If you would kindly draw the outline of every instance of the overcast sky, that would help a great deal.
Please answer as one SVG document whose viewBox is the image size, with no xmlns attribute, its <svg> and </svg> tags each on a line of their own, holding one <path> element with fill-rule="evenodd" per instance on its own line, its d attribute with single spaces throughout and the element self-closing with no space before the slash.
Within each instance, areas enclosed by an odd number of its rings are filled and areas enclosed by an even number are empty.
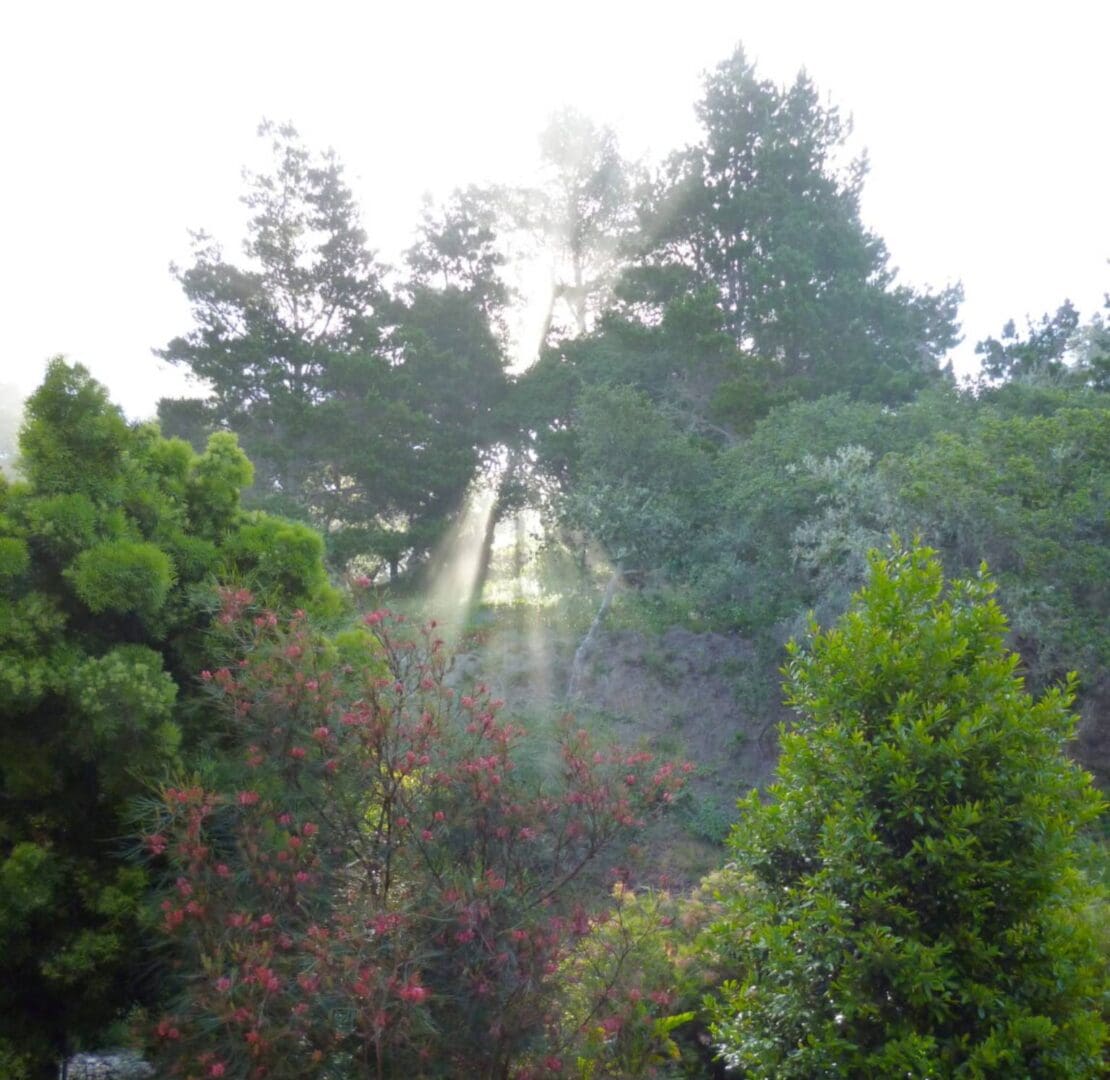
<svg viewBox="0 0 1110 1080">
<path fill-rule="evenodd" d="M 855 117 L 855 148 L 868 150 L 872 166 L 864 197 L 864 219 L 886 242 L 906 284 L 940 286 L 962 279 L 967 297 L 962 316 L 967 343 L 956 360 L 966 369 L 972 344 L 1013 316 L 1039 315 L 1069 297 L 1089 317 L 1110 287 L 1106 54 L 1110 5 L 1097 2 L 1011 3 L 716 2 L 387 3 L 286 2 L 38 2 L 8 3 L 0 17 L 0 118 L 3 122 L 0 382 L 33 387 L 47 358 L 60 352 L 89 366 L 133 417 L 151 414 L 157 397 L 183 386 L 149 351 L 189 328 L 189 313 L 167 266 L 188 256 L 187 229 L 204 227 L 236 254 L 241 236 L 240 168 L 262 162 L 255 130 L 261 117 L 293 121 L 310 147 L 333 147 L 346 164 L 372 244 L 388 259 L 407 246 L 423 192 L 442 195 L 458 184 L 524 179 L 536 161 L 536 137 L 553 110 L 569 103 L 617 129 L 627 155 L 657 157 L 697 136 L 693 113 L 702 75 L 742 41 L 762 74 L 782 82 L 806 66 L 821 91 Z"/>
</svg>

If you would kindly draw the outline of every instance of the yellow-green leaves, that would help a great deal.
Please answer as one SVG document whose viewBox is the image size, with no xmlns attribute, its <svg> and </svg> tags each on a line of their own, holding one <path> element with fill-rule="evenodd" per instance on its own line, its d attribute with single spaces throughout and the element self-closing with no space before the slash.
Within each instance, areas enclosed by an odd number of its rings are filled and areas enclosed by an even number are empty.
<svg viewBox="0 0 1110 1080">
<path fill-rule="evenodd" d="M 120 540 L 99 544 L 82 552 L 67 573 L 78 595 L 92 613 L 134 613 L 148 617 L 156 615 L 164 603 L 174 580 L 174 569 L 171 560 L 161 549 L 150 543 Z"/>
</svg>

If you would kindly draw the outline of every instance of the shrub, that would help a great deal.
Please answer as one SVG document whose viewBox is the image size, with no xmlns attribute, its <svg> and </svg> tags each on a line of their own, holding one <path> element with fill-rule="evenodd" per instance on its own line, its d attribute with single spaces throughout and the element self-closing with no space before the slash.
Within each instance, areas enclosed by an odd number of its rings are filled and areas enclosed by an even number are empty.
<svg viewBox="0 0 1110 1080">
<path fill-rule="evenodd" d="M 53 1075 L 57 1059 L 104 1037 L 104 1030 L 136 1001 L 156 997 L 159 981 L 137 920 L 143 873 L 120 860 L 129 799 L 178 763 L 178 744 L 190 755 L 212 736 L 208 718 L 198 707 L 192 672 L 209 664 L 209 629 L 218 575 L 266 591 L 276 605 L 335 609 L 338 595 L 327 583 L 318 536 L 240 510 L 238 486 L 250 479 L 250 466 L 230 434 L 217 435 L 199 457 L 183 442 L 164 439 L 154 425 L 130 426 L 86 370 L 57 359 L 29 402 L 20 441 L 25 484 L 0 481 L 0 885 L 27 864 L 27 852 L 39 848 L 50 866 L 40 903 L 10 905 L 0 913 L 0 1074 Z"/>
<path fill-rule="evenodd" d="M 713 1074 L 712 1051 L 702 1003 L 706 993 L 738 973 L 724 938 L 711 929 L 725 913 L 723 896 L 734 894 L 739 886 L 735 872 L 727 869 L 711 874 L 686 896 L 663 890 L 634 890 L 620 882 L 614 887 L 612 909 L 603 913 L 563 963 L 559 977 L 560 1040 L 551 1039 L 555 1056 L 575 1064 L 575 1074 L 586 1080 L 603 1077 L 706 1076 Z"/>
<path fill-rule="evenodd" d="M 98 614 L 108 611 L 120 613 L 133 612 L 151 617 L 163 607 L 174 578 L 172 563 L 167 555 L 153 544 L 118 540 L 97 545 L 81 552 L 69 574 L 77 593 L 91 613 Z"/>
<path fill-rule="evenodd" d="M 327 1074 L 500 1076 L 541 1058 L 554 978 L 569 947 L 591 929 L 582 884 L 607 848 L 672 799 L 682 783 L 682 769 L 653 763 L 649 755 L 594 747 L 586 733 L 564 725 L 556 767 L 549 775 L 526 750 L 524 731 L 499 717 L 500 704 L 481 688 L 464 695 L 444 684 L 448 659 L 432 628 L 415 636 L 385 612 L 368 615 L 366 636 L 346 635 L 341 654 L 297 616 L 285 624 L 266 612 L 250 621 L 249 596 L 229 594 L 224 626 L 250 626 L 250 639 L 238 663 L 203 675 L 228 716 L 245 759 L 241 772 L 167 789 L 148 808 L 144 846 L 172 882 L 161 903 L 161 929 L 174 945 L 181 975 L 177 1006 L 155 1024 L 155 1055 L 171 1075 L 302 1077 Z"/>
<path fill-rule="evenodd" d="M 806 648 L 792 644 L 787 672 L 789 700 L 802 719 L 785 735 L 778 777 L 765 804 L 753 793 L 731 840 L 740 864 L 752 877 L 752 889 L 733 905 L 731 934 L 748 966 L 746 977 L 727 988 L 714 1029 L 729 1064 L 760 1077 L 1096 1076 L 1106 1032 L 1098 1011 L 1106 977 L 1085 911 L 1096 895 L 1078 868 L 1077 831 L 1096 817 L 1101 805 L 1087 775 L 1063 755 L 1074 728 L 1070 685 L 1031 700 L 1016 672 L 1018 657 L 1003 648 L 1006 624 L 986 575 L 946 586 L 933 551 L 897 547 L 889 557 L 871 556 L 871 581 L 832 630 L 812 626 Z"/>
</svg>

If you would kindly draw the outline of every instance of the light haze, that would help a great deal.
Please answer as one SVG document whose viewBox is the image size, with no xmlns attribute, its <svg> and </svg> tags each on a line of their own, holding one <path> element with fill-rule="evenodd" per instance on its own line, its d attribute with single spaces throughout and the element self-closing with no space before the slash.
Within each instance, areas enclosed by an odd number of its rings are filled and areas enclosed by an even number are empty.
<svg viewBox="0 0 1110 1080">
<path fill-rule="evenodd" d="M 805 66 L 821 91 L 855 118 L 854 148 L 871 156 L 863 220 L 886 241 L 904 282 L 921 287 L 964 281 L 964 343 L 953 357 L 960 372 L 973 368 L 972 345 L 1012 317 L 1039 316 L 1069 297 L 1089 319 L 1109 286 L 1110 218 L 1106 211 L 1105 55 L 1110 9 L 1105 4 L 671 3 L 445 4 L 225 3 L 28 3 L 0 17 L 0 103 L 7 154 L 0 189 L 4 218 L 0 292 L 6 332 L 0 359 L 0 383 L 33 388 L 48 357 L 61 353 L 88 366 L 133 417 L 152 415 L 158 396 L 183 393 L 185 381 L 149 351 L 190 328 L 189 312 L 167 265 L 188 260 L 188 228 L 205 228 L 236 258 L 243 226 L 241 167 L 267 163 L 254 129 L 262 117 L 295 123 L 310 148 L 334 147 L 346 165 L 371 242 L 388 262 L 409 245 L 424 191 L 440 197 L 462 183 L 527 180 L 537 161 L 537 136 L 554 109 L 571 104 L 618 131 L 626 155 L 655 160 L 698 135 L 693 112 L 702 74 L 742 43 L 762 74 L 782 83 Z"/>
</svg>

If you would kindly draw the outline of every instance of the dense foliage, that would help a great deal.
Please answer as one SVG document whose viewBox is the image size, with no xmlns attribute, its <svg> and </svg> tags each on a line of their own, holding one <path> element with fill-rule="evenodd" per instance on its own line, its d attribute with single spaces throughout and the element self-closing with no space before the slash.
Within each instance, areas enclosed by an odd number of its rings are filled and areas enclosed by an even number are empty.
<svg viewBox="0 0 1110 1080">
<path fill-rule="evenodd" d="M 867 165 L 861 159 L 843 166 L 838 160 L 850 127 L 835 108 L 822 105 L 817 89 L 803 72 L 788 88 L 760 79 L 741 48 L 708 75 L 697 111 L 703 130 L 702 141 L 672 155 L 646 206 L 639 255 L 623 291 L 635 305 L 663 306 L 708 292 L 721 314 L 724 331 L 739 350 L 734 361 L 736 377 L 753 377 L 751 361 L 769 363 L 772 381 L 787 383 L 792 392 L 812 397 L 842 388 L 872 400 L 900 401 L 937 377 L 937 361 L 955 341 L 953 321 L 958 290 L 932 296 L 895 286 L 883 242 L 864 228 L 859 217 L 859 196 Z"/>
<path fill-rule="evenodd" d="M 164 439 L 152 425 L 129 425 L 83 368 L 53 361 L 42 387 L 30 398 L 20 439 L 22 483 L 0 481 L 0 1001 L 0 1057 L 11 1076 L 24 1056 L 41 1062 L 67 1040 L 79 1041 L 103 1027 L 126 1002 L 154 990 L 141 976 L 150 966 L 139 945 L 137 918 L 147 877 L 139 867 L 121 861 L 128 799 L 164 770 L 178 766 L 182 747 L 200 744 L 212 731 L 210 720 L 194 708 L 192 671 L 203 662 L 215 579 L 249 581 L 276 603 L 301 605 L 325 613 L 338 611 L 339 598 L 326 581 L 321 539 L 303 526 L 240 510 L 239 491 L 250 482 L 251 466 L 230 434 L 215 434 L 199 457 L 183 442 Z"/>
<path fill-rule="evenodd" d="M 178 275 L 193 310 L 196 327 L 161 350 L 164 358 L 187 369 L 210 388 L 207 397 L 163 400 L 158 411 L 168 432 L 199 442 L 211 431 L 234 430 L 257 469 L 251 501 L 313 522 L 324 530 L 339 564 L 358 553 L 374 553 L 395 572 L 405 556 L 423 556 L 454 514 L 494 437 L 492 415 L 505 386 L 498 321 L 505 294 L 495 275 L 497 260 L 480 200 L 459 198 L 440 221 L 427 218 L 420 241 L 410 254 L 412 278 L 390 292 L 369 248 L 354 200 L 333 154 L 314 161 L 292 128 L 264 125 L 260 134 L 273 137 L 274 171 L 250 177 L 244 202 L 251 211 L 244 265 L 231 264 L 206 234 L 195 236 L 195 263 Z"/>
<path fill-rule="evenodd" d="M 431 626 L 419 635 L 379 610 L 333 643 L 314 634 L 298 616 L 287 623 L 249 608 L 249 596 L 229 595 L 229 625 L 249 632 L 239 664 L 204 673 L 234 730 L 234 755 L 245 763 L 210 767 L 223 784 L 166 788 L 149 813 L 144 847 L 173 883 L 161 905 L 163 932 L 174 942 L 180 1001 L 155 1027 L 156 1055 L 169 1075 L 301 1077 L 312 1075 L 504 1076 L 558 1072 L 545 1038 L 563 1019 L 551 1011 L 552 985 L 564 956 L 592 927 L 579 880 L 594 862 L 681 787 L 684 769 L 653 762 L 650 754 L 595 747 L 585 731 L 566 726 L 553 746 L 528 760 L 522 728 L 497 716 L 502 705 L 481 688 L 465 695 L 445 683 L 450 657 Z"/>
<path fill-rule="evenodd" d="M 540 140 L 541 178 L 531 187 L 469 187 L 426 209 L 400 270 L 377 262 L 337 158 L 309 154 L 290 127 L 263 126 L 274 168 L 247 178 L 248 235 L 239 261 L 197 234 L 192 265 L 177 271 L 194 323 L 160 353 L 198 379 L 198 397 L 161 402 L 159 427 L 128 423 L 84 369 L 56 360 L 28 406 L 13 463 L 11 403 L 0 408 L 0 721 L 0 1075 L 49 1075 L 60 1051 L 118 1035 L 131 1005 L 161 1069 L 183 1076 L 706 1076 L 733 1065 L 753 1076 L 1095 1076 L 1103 1031 L 1097 1008 L 1106 981 L 1090 939 L 1102 903 L 1076 859 L 1076 834 L 1098 811 L 1085 776 L 1065 760 L 1073 694 L 1085 720 L 1079 758 L 1109 779 L 1110 327 L 1070 305 L 979 343 L 980 377 L 959 387 L 944 362 L 957 337 L 958 288 L 924 291 L 901 283 L 859 210 L 867 162 L 845 160 L 848 123 L 805 76 L 776 87 L 738 50 L 705 78 L 698 139 L 650 172 L 624 160 L 613 132 L 570 109 L 556 115 Z M 609 876 L 611 853 L 678 788 L 679 773 L 561 722 L 526 737 L 484 690 L 465 686 L 441 642 L 380 611 L 357 623 L 324 566 L 400 606 L 450 559 L 450 538 L 474 548 L 480 597 L 499 518 L 528 506 L 539 511 L 574 633 L 584 630 L 603 575 L 610 581 L 585 639 L 561 645 L 575 696 L 611 616 L 648 631 L 680 623 L 744 637 L 745 670 L 734 672 L 737 710 L 774 731 L 782 647 L 792 638 L 789 693 L 802 718 L 784 737 L 780 780 L 765 806 L 753 795 L 733 836 L 734 862 L 697 886 L 638 890 Z M 546 664 L 550 646 L 531 631 L 555 609 L 527 612 L 517 578 L 519 646 Z M 896 532 L 931 545 L 875 557 Z M 514 574 L 526 560 L 528 517 L 517 515 Z M 541 314 L 538 356 L 519 326 Z M 126 839 L 145 798 L 142 844 Z"/>
<path fill-rule="evenodd" d="M 748 1075 L 764 1077 L 1098 1076 L 1107 1033 L 1101 1015 L 1106 970 L 1084 912 L 1096 895 L 1079 870 L 1077 832 L 1098 815 L 1101 802 L 1086 775 L 1063 754 L 1074 729 L 1070 686 L 1031 699 L 1016 671 L 1020 658 L 1004 649 L 1006 624 L 986 576 L 945 585 L 941 565 L 927 548 L 872 557 L 870 581 L 835 627 L 824 631 L 813 626 L 805 646 L 791 646 L 787 690 L 800 722 L 783 737 L 778 777 L 765 803 L 753 792 L 732 837 L 734 853 L 754 885 L 740 894 L 730 931 L 750 969 L 726 989 L 715 1030 L 728 1060 Z"/>
</svg>

